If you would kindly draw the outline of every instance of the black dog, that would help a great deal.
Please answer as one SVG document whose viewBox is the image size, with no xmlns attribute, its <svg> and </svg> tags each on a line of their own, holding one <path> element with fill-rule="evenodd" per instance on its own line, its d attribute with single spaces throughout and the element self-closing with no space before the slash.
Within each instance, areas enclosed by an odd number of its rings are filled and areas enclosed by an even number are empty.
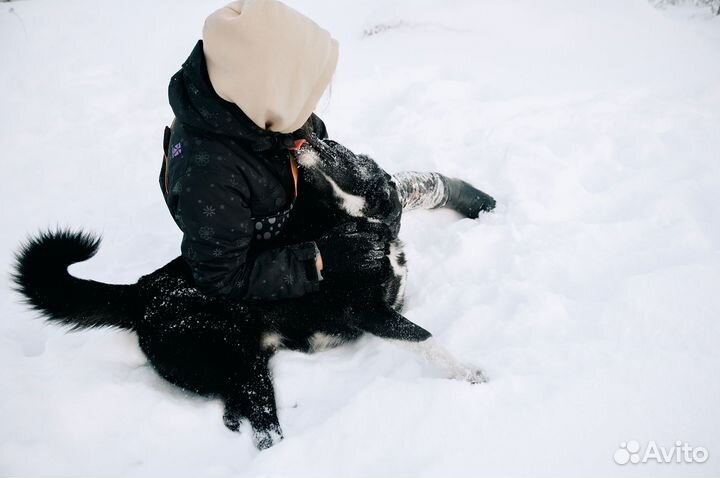
<svg viewBox="0 0 720 478">
<path fill-rule="evenodd" d="M 243 418 L 251 423 L 257 448 L 267 448 L 282 438 L 268 361 L 278 348 L 312 352 L 355 340 L 365 333 L 415 346 L 426 358 L 445 368 L 449 377 L 477 383 L 487 380 L 480 370 L 461 364 L 434 342 L 429 332 L 401 316 L 406 268 L 401 242 L 397 238 L 402 207 L 448 207 L 472 214 L 495 207 L 493 199 L 464 182 L 432 173 L 446 190 L 428 203 L 408 197 L 421 192 L 428 197 L 428 175 L 405 176 L 399 185 L 368 156 L 356 156 L 333 141 L 323 142 L 312 136 L 311 147 L 303 147 L 298 154 L 301 176 L 302 202 L 297 202 L 287 243 L 321 238 L 341 240 L 349 234 L 370 234 L 384 242 L 385 266 L 355 278 L 352 284 L 328 281 L 318 292 L 293 300 L 232 302 L 203 295 L 194 286 L 190 269 L 180 256 L 132 285 L 112 285 L 72 277 L 66 267 L 94 256 L 100 241 L 86 233 L 67 231 L 48 232 L 31 239 L 18 253 L 14 280 L 30 306 L 44 314 L 49 320 L 77 329 L 109 326 L 135 331 L 152 367 L 167 381 L 198 394 L 220 397 L 225 403 L 224 422 L 229 429 L 237 431 Z"/>
</svg>

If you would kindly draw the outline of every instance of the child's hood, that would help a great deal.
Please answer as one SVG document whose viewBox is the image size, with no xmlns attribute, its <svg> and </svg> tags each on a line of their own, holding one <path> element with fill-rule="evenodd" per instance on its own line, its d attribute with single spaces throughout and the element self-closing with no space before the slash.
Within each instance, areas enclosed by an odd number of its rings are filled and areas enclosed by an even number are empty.
<svg viewBox="0 0 720 478">
<path fill-rule="evenodd" d="M 217 10 L 206 19 L 203 31 L 203 47 L 209 78 L 216 93 L 225 100 L 235 104 L 260 128 L 274 132 L 289 133 L 301 127 L 310 116 L 328 85 L 335 70 L 338 58 L 338 42 L 325 30 L 308 18 L 277 0 L 239 0 Z"/>
</svg>

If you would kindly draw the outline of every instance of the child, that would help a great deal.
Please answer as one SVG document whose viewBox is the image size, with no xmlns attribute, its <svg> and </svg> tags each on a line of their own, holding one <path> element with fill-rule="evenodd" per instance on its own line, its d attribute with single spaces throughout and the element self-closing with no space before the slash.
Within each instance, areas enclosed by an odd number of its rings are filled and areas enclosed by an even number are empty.
<svg viewBox="0 0 720 478">
<path fill-rule="evenodd" d="M 171 128 L 166 128 L 166 153 L 159 180 L 169 211 L 183 232 L 182 255 L 191 267 L 197 288 L 207 295 L 241 299 L 282 299 L 298 297 L 319 289 L 322 272 L 352 274 L 379 261 L 377 251 L 383 247 L 381 236 L 370 233 L 356 233 L 336 244 L 331 241 L 311 241 L 287 246 L 269 247 L 282 235 L 295 202 L 298 175 L 292 155 L 295 141 L 314 133 L 321 139 L 328 138 L 324 122 L 312 112 L 332 78 L 338 60 L 338 43 L 328 32 L 309 19 L 276 0 L 235 1 L 211 14 L 204 23 L 203 36 L 179 71 L 171 79 L 168 96 L 176 118 Z M 465 203 L 464 213 L 470 217 L 495 206 L 487 194 L 478 202 L 477 190 L 463 182 L 432 173 L 420 176 L 406 173 L 398 187 L 404 207 L 439 207 L 450 201 Z M 348 261 L 344 250 L 350 243 L 360 256 Z"/>
</svg>

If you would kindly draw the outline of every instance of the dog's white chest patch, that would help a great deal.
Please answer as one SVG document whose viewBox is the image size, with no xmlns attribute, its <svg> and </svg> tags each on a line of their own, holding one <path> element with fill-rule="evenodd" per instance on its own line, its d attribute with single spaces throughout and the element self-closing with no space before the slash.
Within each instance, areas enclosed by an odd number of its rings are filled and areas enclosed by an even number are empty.
<svg viewBox="0 0 720 478">
<path fill-rule="evenodd" d="M 316 332 L 310 337 L 309 342 L 310 347 L 313 352 L 317 352 L 330 349 L 340 345 L 345 342 L 342 337 L 335 335 L 326 334 L 321 332 Z"/>
</svg>

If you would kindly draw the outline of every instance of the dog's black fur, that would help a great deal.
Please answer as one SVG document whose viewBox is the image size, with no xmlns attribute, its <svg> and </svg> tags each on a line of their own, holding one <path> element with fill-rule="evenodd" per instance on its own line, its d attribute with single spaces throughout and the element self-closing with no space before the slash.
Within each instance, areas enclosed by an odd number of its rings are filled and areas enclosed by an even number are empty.
<svg viewBox="0 0 720 478">
<path fill-rule="evenodd" d="M 30 306 L 44 314 L 49 320 L 77 329 L 107 326 L 136 331 L 140 346 L 155 370 L 169 382 L 202 395 L 220 397 L 225 403 L 224 422 L 229 429 L 238 431 L 241 420 L 247 419 L 252 426 L 256 446 L 267 448 L 282 438 L 268 361 L 278 347 L 306 352 L 355 340 L 366 332 L 385 338 L 413 342 L 426 341 L 432 334 L 401 316 L 405 264 L 397 234 L 401 210 L 390 176 L 368 157 L 362 156 L 343 164 L 335 158 L 321 156 L 308 149 L 304 160 L 300 155 L 301 179 L 299 199 L 287 239 L 288 243 L 317 238 L 323 233 L 338 227 L 344 230 L 375 230 L 379 227 L 389 228 L 388 253 L 384 267 L 373 275 L 361 277 L 350 286 L 326 281 L 319 292 L 292 300 L 231 302 L 203 295 L 194 287 L 190 269 L 180 256 L 132 285 L 112 285 L 72 277 L 67 270 L 68 265 L 91 258 L 98 249 L 100 240 L 88 234 L 64 230 L 43 233 L 26 243 L 17 256 L 15 282 Z M 337 188 L 344 193 L 363 198 L 362 210 L 349 210 Z M 328 183 L 328 176 L 334 180 L 335 186 Z"/>
</svg>

